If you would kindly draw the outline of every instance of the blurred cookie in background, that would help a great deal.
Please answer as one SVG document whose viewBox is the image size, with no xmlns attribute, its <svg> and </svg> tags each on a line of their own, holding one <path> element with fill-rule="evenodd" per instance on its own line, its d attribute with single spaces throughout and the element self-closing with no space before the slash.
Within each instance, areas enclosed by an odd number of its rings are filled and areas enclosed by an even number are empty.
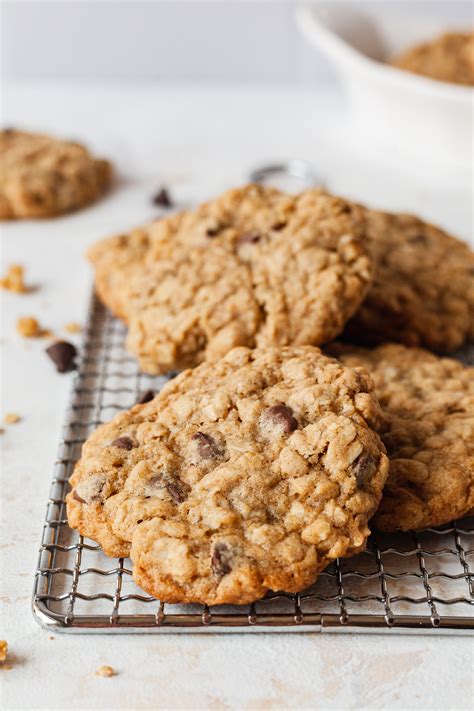
<svg viewBox="0 0 474 711">
<path fill-rule="evenodd" d="M 97 159 L 81 144 L 62 140 L 45 135 L 26 132 L 10 128 L 0 131 L 0 219 L 40 218 L 60 215 L 80 208 L 93 202 L 105 192 L 111 183 L 112 173 L 112 166 L 107 160 Z"/>
<path fill-rule="evenodd" d="M 474 32 L 448 32 L 432 40 L 424 42 L 413 47 L 391 60 L 392 66 L 437 80 L 452 83 L 470 86 L 474 86 Z"/>
</svg>

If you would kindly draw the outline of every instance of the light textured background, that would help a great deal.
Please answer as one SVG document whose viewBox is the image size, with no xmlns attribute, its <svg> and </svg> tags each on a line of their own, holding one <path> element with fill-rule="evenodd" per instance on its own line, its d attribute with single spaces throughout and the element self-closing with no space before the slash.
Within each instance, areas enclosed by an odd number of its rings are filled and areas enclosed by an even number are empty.
<svg viewBox="0 0 474 711">
<path fill-rule="evenodd" d="M 4 79 L 164 80 L 169 81 L 236 81 L 287 83 L 295 84 L 332 76 L 328 63 L 310 49 L 299 35 L 293 19 L 296 2 L 256 0 L 175 1 L 111 0 L 3 0 L 2 45 Z M 444 18 L 449 26 L 469 26 L 473 21 L 473 4 L 464 0 L 379 0 L 371 2 L 356 2 L 361 6 L 369 6 L 372 11 L 408 16 L 413 13 Z"/>
</svg>

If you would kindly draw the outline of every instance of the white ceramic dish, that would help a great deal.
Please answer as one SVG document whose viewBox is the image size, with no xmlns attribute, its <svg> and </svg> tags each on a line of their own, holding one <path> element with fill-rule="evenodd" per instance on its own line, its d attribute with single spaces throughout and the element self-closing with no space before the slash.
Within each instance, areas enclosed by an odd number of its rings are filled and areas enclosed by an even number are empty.
<svg viewBox="0 0 474 711">
<path fill-rule="evenodd" d="M 361 4 L 334 2 L 299 7 L 296 11 L 297 24 L 303 34 L 312 45 L 326 55 L 339 74 L 350 102 L 351 114 L 351 125 L 358 140 L 369 142 L 372 147 L 379 145 L 428 167 L 443 165 L 463 173 L 472 171 L 473 159 L 473 139 L 474 89 L 425 78 L 387 65 L 384 61 L 417 42 L 433 37 L 447 29 L 445 24 L 425 16 L 416 16 L 400 2 L 400 11 L 393 15 L 386 7 L 366 9 Z"/>
</svg>

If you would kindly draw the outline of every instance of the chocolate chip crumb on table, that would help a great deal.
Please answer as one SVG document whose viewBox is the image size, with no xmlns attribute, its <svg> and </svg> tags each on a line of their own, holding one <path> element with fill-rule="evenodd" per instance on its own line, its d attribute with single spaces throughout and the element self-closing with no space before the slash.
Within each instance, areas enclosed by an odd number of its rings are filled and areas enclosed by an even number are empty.
<svg viewBox="0 0 474 711">
<path fill-rule="evenodd" d="M 77 355 L 77 348 L 72 344 L 65 341 L 57 341 L 46 349 L 46 353 L 55 365 L 58 372 L 63 373 L 71 371 L 75 368 L 75 359 Z"/>
</svg>

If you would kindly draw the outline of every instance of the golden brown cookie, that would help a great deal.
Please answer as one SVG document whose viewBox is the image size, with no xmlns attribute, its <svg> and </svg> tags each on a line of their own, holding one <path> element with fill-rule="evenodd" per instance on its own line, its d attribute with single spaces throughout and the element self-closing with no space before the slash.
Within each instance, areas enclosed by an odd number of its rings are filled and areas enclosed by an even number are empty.
<svg viewBox="0 0 474 711">
<path fill-rule="evenodd" d="M 373 520 L 375 526 L 383 531 L 413 530 L 440 525 L 467 514 L 474 505 L 474 369 L 452 359 L 442 359 L 424 350 L 392 344 L 383 345 L 371 351 L 346 345 L 335 344 L 328 350 L 346 365 L 365 368 L 371 376 L 386 420 L 381 432 L 390 460 L 390 470 L 381 505 Z"/>
<path fill-rule="evenodd" d="M 82 145 L 53 138 L 48 136 L 10 129 L 6 129 L 0 132 L 0 219 L 34 218 L 55 216 L 77 209 L 95 201 L 108 187 L 111 181 L 112 166 L 107 161 L 94 158 Z"/>
<path fill-rule="evenodd" d="M 149 593 L 167 602 L 247 603 L 262 597 L 267 590 L 297 591 L 311 584 L 322 569 L 333 559 L 363 550 L 369 531 L 366 523 L 379 504 L 389 465 L 381 442 L 372 428 L 380 424 L 381 413 L 368 376 L 322 355 L 319 349 L 307 346 L 273 349 L 234 348 L 222 359 L 184 372 L 169 383 L 153 401 L 131 408 L 97 430 L 84 444 L 82 456 L 71 479 L 73 490 L 67 498 L 69 524 L 84 535 L 98 541 L 109 556 L 132 556 L 134 580 Z"/>
<path fill-rule="evenodd" d="M 291 196 L 269 187 L 250 185 L 226 193 L 194 211 L 170 216 L 141 229 L 106 240 L 91 249 L 89 256 L 96 269 L 97 290 L 102 301 L 129 324 L 128 348 L 139 358 L 142 369 L 153 374 L 193 366 L 203 361 L 220 357 L 235 346 L 262 347 L 276 345 L 323 344 L 341 332 L 347 319 L 354 313 L 367 292 L 371 276 L 371 261 L 364 246 L 362 221 L 356 218 L 359 208 L 319 190 L 309 190 L 297 196 Z"/>
<path fill-rule="evenodd" d="M 375 344 L 385 341 L 395 341 L 414 346 L 424 346 L 439 352 L 449 352 L 474 339 L 474 254 L 467 245 L 438 228 L 412 215 L 386 213 L 372 210 L 363 210 L 365 231 L 370 241 L 375 266 L 373 283 L 363 304 L 347 325 L 344 334 L 347 339 L 357 343 Z"/>
<path fill-rule="evenodd" d="M 441 81 L 470 86 L 474 86 L 474 32 L 448 32 L 433 40 L 424 42 L 409 49 L 391 61 L 392 65 L 410 72 Z"/>
</svg>

